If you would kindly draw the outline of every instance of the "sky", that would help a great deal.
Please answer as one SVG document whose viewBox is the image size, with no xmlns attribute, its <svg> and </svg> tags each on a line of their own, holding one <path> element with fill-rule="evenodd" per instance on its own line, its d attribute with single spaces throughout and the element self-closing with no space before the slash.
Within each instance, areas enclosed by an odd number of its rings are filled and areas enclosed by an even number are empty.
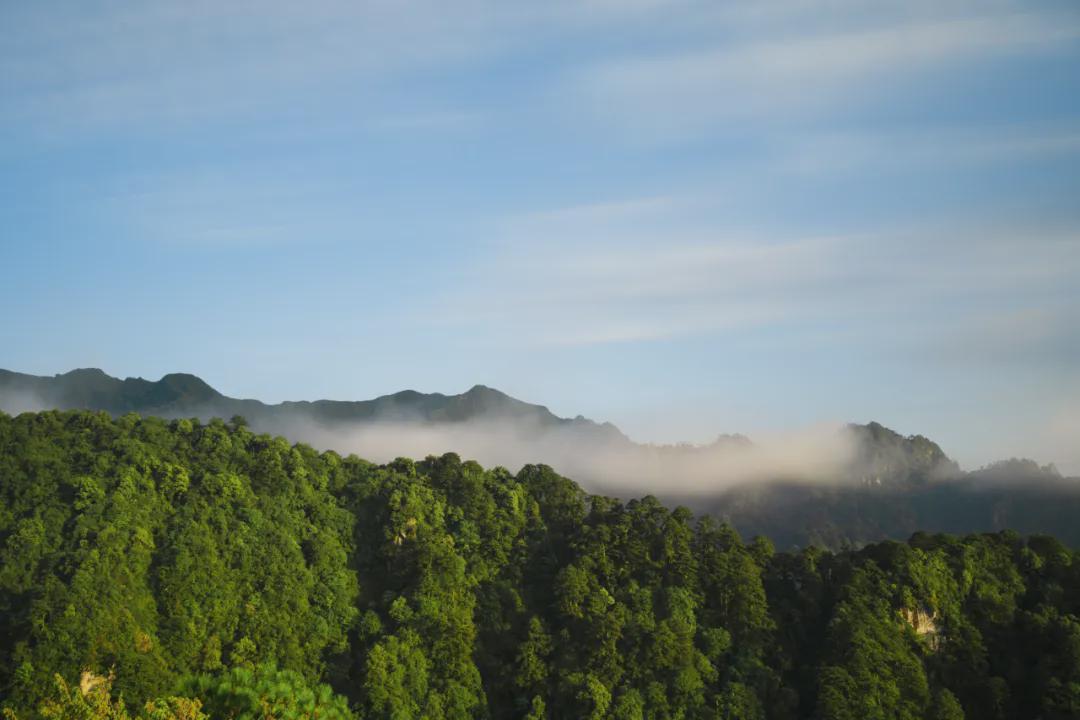
<svg viewBox="0 0 1080 720">
<path fill-rule="evenodd" d="M 483 383 L 565 415 L 612 421 L 637 441 L 706 441 L 725 432 L 771 432 L 827 422 L 880 422 L 902 433 L 924 433 L 967 467 L 1023 455 L 1080 475 L 1080 3 L 1064 2 L 599 0 L 416 2 L 41 2 L 0 4 L 0 367 L 47 376 L 83 366 L 151 380 L 174 371 L 193 372 L 227 395 L 263 399 L 364 399 L 408 388 L 454 394 Z"/>
</svg>

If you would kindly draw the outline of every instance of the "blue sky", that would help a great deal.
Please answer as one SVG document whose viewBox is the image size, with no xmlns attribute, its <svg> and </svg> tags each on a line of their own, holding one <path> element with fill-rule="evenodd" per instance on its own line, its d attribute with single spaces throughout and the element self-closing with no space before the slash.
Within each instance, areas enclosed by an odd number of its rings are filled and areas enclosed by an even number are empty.
<svg viewBox="0 0 1080 720">
<path fill-rule="evenodd" d="M 926 433 L 968 467 L 1023 454 L 1080 474 L 1080 7 L 1074 2 L 688 2 L 652 0 L 478 2 L 32 2 L 0 4 L 0 367 L 45 375 L 92 365 L 123 377 L 193 371 L 227 394 L 265 399 L 365 398 L 405 388 L 451 393 L 482 382 L 565 414 L 613 421 L 639 441 L 710 440 L 716 433 L 767 431 L 826 421 L 880 421 L 906 433 Z"/>
</svg>

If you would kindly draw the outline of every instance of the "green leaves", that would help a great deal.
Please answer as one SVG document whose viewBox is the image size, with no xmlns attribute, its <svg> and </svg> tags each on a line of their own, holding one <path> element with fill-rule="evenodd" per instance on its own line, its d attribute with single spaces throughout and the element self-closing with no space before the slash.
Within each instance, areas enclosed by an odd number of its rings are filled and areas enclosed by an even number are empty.
<svg viewBox="0 0 1080 720">
<path fill-rule="evenodd" d="M 324 684 L 311 684 L 299 673 L 278 669 L 272 665 L 260 665 L 254 668 L 234 668 L 218 675 L 203 675 L 185 679 L 180 685 L 183 694 L 200 698 L 205 712 L 212 718 L 228 718 L 232 720 L 263 720 L 270 718 L 277 720 L 354 720 L 347 701 Z"/>
<path fill-rule="evenodd" d="M 27 718 L 198 720 L 213 718 L 460 718 L 661 718 L 865 719 L 1067 717 L 1080 715 L 1080 565 L 1075 552 L 1047 537 L 915 535 L 909 543 L 882 543 L 835 555 L 815 548 L 779 554 L 765 538 L 744 543 L 732 527 L 647 498 L 625 502 L 588 495 L 546 466 L 486 470 L 453 454 L 380 466 L 254 434 L 240 421 L 204 423 L 72 412 L 0 416 L 0 690 L 2 702 Z M 104 693 L 54 681 L 115 667 Z"/>
</svg>

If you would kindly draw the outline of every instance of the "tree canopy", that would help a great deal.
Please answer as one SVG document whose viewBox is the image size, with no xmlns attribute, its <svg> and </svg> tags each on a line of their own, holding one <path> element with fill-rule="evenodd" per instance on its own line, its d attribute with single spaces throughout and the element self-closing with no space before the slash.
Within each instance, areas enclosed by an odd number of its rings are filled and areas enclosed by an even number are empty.
<svg viewBox="0 0 1080 720">
<path fill-rule="evenodd" d="M 241 418 L 206 423 L 83 412 L 0 415 L 0 705 L 16 718 L 184 718 L 566 718 L 753 719 L 1076 718 L 1080 711 L 1080 557 L 1053 538 L 1002 533 L 966 536 L 915 534 L 907 543 L 885 542 L 836 553 L 814 547 L 779 553 L 765 537 L 746 542 L 730 526 L 647 497 L 626 502 L 590 495 L 543 465 L 485 469 L 453 454 L 378 465 L 253 433 Z"/>
</svg>

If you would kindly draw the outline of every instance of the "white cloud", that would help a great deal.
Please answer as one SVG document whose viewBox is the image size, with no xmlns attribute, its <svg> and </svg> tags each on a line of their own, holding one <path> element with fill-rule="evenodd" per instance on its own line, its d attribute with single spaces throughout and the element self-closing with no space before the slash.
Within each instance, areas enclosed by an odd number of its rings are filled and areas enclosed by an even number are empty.
<svg viewBox="0 0 1080 720">
<path fill-rule="evenodd" d="M 429 126 L 471 120 L 477 110 L 467 107 L 422 107 L 406 111 L 386 104 L 412 71 L 430 73 L 465 67 L 495 69 L 493 63 L 508 53 L 528 51 L 550 39 L 565 39 L 596 28 L 611 31 L 663 12 L 667 3 L 649 1 L 629 3 L 558 1 L 543 4 L 476 0 L 448 3 L 431 0 L 372 0 L 360 3 L 320 0 L 299 4 L 282 0 L 221 2 L 197 0 L 182 3 L 114 2 L 103 8 L 76 6 L 58 10 L 55 4 L 0 4 L 0 95 L 6 101 L 3 122 L 43 135 L 64 137 L 67 133 L 138 129 L 142 132 L 268 113 L 300 113 L 320 108 L 304 119 L 310 124 L 339 122 L 342 115 L 357 123 Z"/>
<path fill-rule="evenodd" d="M 295 113 L 328 100 L 338 111 L 363 117 L 381 83 L 413 68 L 464 61 L 498 51 L 512 40 L 495 30 L 503 24 L 522 21 L 486 3 L 443 4 L 427 2 L 310 3 L 242 2 L 232 3 L 116 4 L 106 13 L 71 12 L 63 23 L 55 23 L 54 13 L 43 7 L 8 13 L 9 40 L 0 51 L 0 93 L 8 99 L 7 120 L 42 125 L 41 130 L 60 134 L 76 129 L 140 128 L 148 123 L 173 125 L 240 116 L 252 112 Z"/>
<path fill-rule="evenodd" d="M 806 133 L 775 141 L 775 155 L 770 162 L 778 171 L 809 176 L 817 176 L 871 171 L 877 173 L 900 170 L 926 170 L 935 168 L 960 169 L 998 165 L 1007 165 L 1080 154 L 1080 131 L 1028 126 L 990 131 L 977 128 L 950 131 L 936 130 L 918 132 L 844 133 Z"/>
<path fill-rule="evenodd" d="M 857 338 L 864 333 L 886 352 L 921 354 L 939 360 L 958 352 L 968 358 L 1005 333 L 1002 309 L 1024 308 L 1014 321 L 1024 326 L 1023 338 L 1035 334 L 1040 347 L 1067 342 L 1068 331 L 1048 294 L 1069 298 L 1072 279 L 1080 274 L 1080 233 L 1074 228 L 1012 222 L 996 227 L 992 219 L 911 223 L 889 229 L 839 235 L 815 235 L 792 229 L 755 230 L 736 227 L 711 214 L 708 193 L 628 199 L 511 217 L 495 231 L 499 239 L 471 275 L 450 286 L 427 320 L 514 344 L 555 346 L 657 341 L 718 335 L 738 329 L 774 327 L 842 327 Z"/>
<path fill-rule="evenodd" d="M 891 83 L 921 71 L 948 72 L 958 63 L 1022 53 L 1042 52 L 1080 36 L 1080 23 L 1045 15 L 1009 12 L 990 15 L 919 19 L 878 26 L 756 35 L 693 51 L 603 61 L 577 77 L 579 97 L 590 104 L 602 122 L 654 140 L 700 134 L 727 120 L 768 119 L 783 125 L 808 114 L 825 113 L 888 91 Z"/>
<path fill-rule="evenodd" d="M 118 2 L 100 12 L 74 7 L 57 23 L 55 8 L 34 4 L 0 6 L 0 94 L 6 107 L 0 126 L 23 137 L 61 139 L 86 133 L 119 132 L 151 136 L 176 129 L 250 120 L 255 132 L 288 131 L 289 122 L 303 127 L 304 136 L 353 134 L 359 129 L 421 133 L 456 132 L 464 128 L 514 125 L 529 117 L 565 128 L 658 142 L 713 133 L 719 123 L 752 121 L 786 124 L 891 91 L 889 82 L 925 69 L 938 75 L 967 60 L 1049 51 L 1080 33 L 1075 16 L 1011 2 L 923 3 L 783 0 L 720 3 L 685 0 L 656 0 L 525 3 L 479 0 L 444 4 L 433 0 L 289 3 L 283 2 L 197 2 L 174 5 Z M 549 58 L 521 83 L 509 79 L 493 92 L 513 94 L 513 114 L 509 104 L 437 90 L 437 77 L 458 70 L 500 83 L 514 55 Z"/>
<path fill-rule="evenodd" d="M 417 458 L 451 451 L 487 466 L 501 465 L 515 471 L 527 463 L 543 462 L 580 483 L 590 491 L 633 497 L 644 493 L 702 495 L 746 482 L 785 479 L 807 482 L 844 480 L 851 476 L 855 452 L 854 437 L 841 426 L 825 424 L 763 434 L 751 443 L 735 441 L 696 447 L 634 445 L 621 438 L 585 434 L 576 428 L 543 426 L 527 421 L 476 420 L 456 423 L 380 422 L 363 425 L 329 427 L 310 422 L 295 422 L 263 428 L 323 448 L 355 453 L 372 461 L 385 462 L 401 456 Z"/>
<path fill-rule="evenodd" d="M 450 291 L 439 316 L 458 326 L 475 323 L 499 337 L 530 345 L 568 345 L 661 340 L 794 319 L 819 305 L 813 301 L 799 308 L 799 297 L 818 296 L 850 270 L 840 259 L 849 241 L 845 238 L 821 237 L 775 238 L 720 230 L 699 218 L 701 198 L 671 196 L 636 199 L 526 215 L 508 220 L 496 230 L 499 239 L 476 275 Z"/>
<path fill-rule="evenodd" d="M 296 3 L 243 1 L 223 3 L 198 1 L 179 4 L 111 3 L 106 10 L 69 7 L 60 23 L 54 5 L 12 4 L 0 8 L 0 95 L 5 98 L 5 122 L 40 133 L 63 134 L 74 130 L 147 129 L 147 123 L 168 126 L 263 113 L 294 113 L 321 107 L 305 119 L 308 123 L 393 118 L 401 125 L 456 122 L 475 113 L 475 107 L 417 107 L 413 121 L 386 100 L 412 71 L 455 68 L 501 72 L 498 62 L 510 54 L 543 52 L 546 45 L 575 49 L 534 87 L 520 89 L 535 112 L 555 112 L 545 104 L 545 85 L 567 69 L 585 66 L 574 84 L 608 123 L 649 130 L 698 130 L 722 118 L 754 116 L 769 110 L 827 105 L 894 74 L 969 58 L 1039 50 L 1078 36 L 1076 18 L 1032 11 L 1023 4 L 875 3 L 834 2 L 825 4 L 796 1 L 722 3 L 656 0 L 525 3 L 478 0 L 445 4 L 434 0 Z M 565 85 L 553 89 L 564 108 L 566 104 Z"/>
</svg>

